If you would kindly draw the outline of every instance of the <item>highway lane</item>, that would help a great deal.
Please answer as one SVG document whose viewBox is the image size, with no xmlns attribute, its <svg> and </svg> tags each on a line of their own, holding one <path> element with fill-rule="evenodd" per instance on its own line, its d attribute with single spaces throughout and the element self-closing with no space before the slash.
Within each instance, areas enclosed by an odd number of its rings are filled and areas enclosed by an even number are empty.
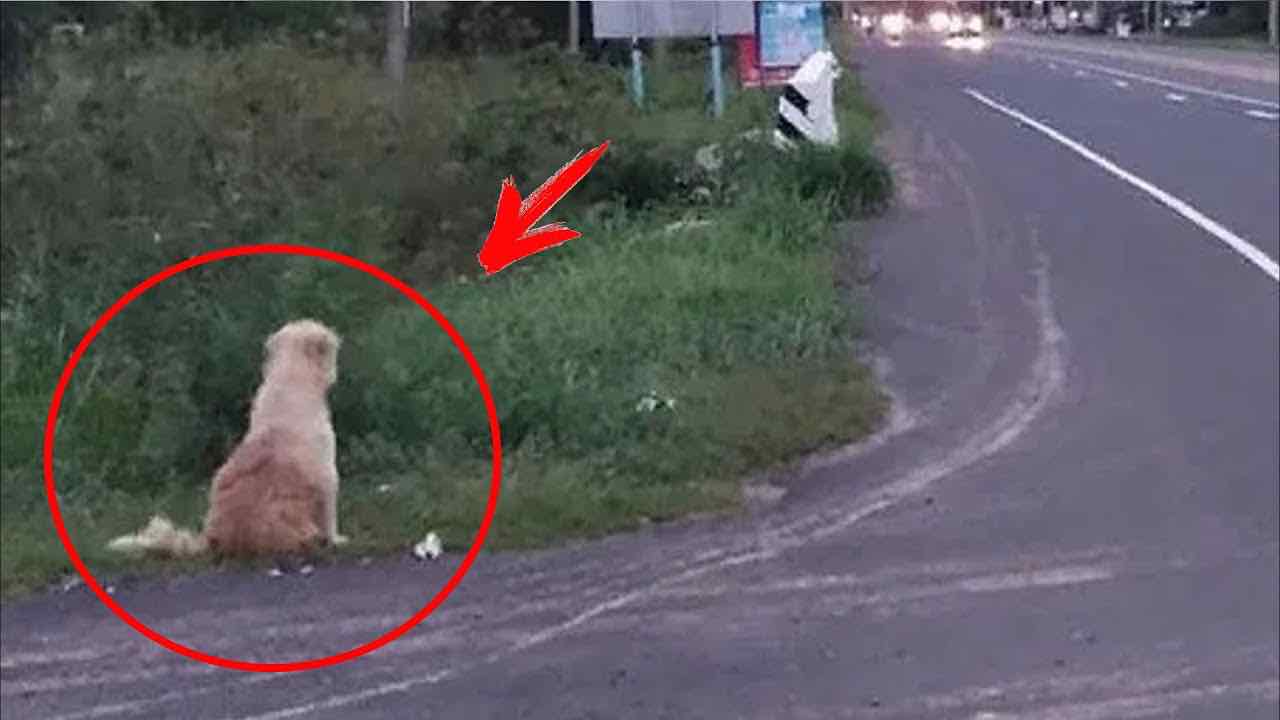
<svg viewBox="0 0 1280 720">
<path fill-rule="evenodd" d="M 1115 116 L 1136 119 L 1151 137 L 1178 137 L 1183 129 L 1230 128 L 1241 137 L 1272 124 L 1217 108 L 1165 111 L 1163 96 L 1068 80 L 1046 91 L 1043 69 L 1001 55 L 965 56 L 911 41 L 898 49 L 874 43 L 860 52 L 866 80 L 890 119 L 884 145 L 903 186 L 899 205 L 889 216 L 850 230 L 867 236 L 884 268 L 872 287 L 875 357 L 897 401 L 892 425 L 872 442 L 771 478 L 788 492 L 778 506 L 738 519 L 686 523 L 570 549 L 484 557 L 441 611 L 396 644 L 342 667 L 293 675 L 249 675 L 203 667 L 154 648 L 81 593 L 0 608 L 0 709 L 5 717 L 396 718 L 402 717 L 671 718 L 1006 717 L 1274 717 L 1280 700 L 1280 490 L 1280 310 L 1276 282 L 1205 231 L 1053 141 L 963 94 L 976 87 L 1088 143 L 1206 212 L 1275 257 L 1274 207 L 1256 203 L 1244 184 L 1275 182 L 1239 144 L 1216 154 L 1175 148 L 1163 154 Z M 170 585 L 120 588 L 116 596 L 140 618 L 192 645 L 233 656 L 278 661 L 346 649 L 398 623 L 433 593 L 458 560 L 450 555 L 437 566 L 390 560 L 274 580 L 251 574 L 218 574 Z"/>
<path fill-rule="evenodd" d="M 1192 85 L 1249 97 L 1273 105 L 1280 103 L 1280 65 L 1275 55 L 1261 52 L 1201 47 L 1182 47 L 1123 42 L 1108 37 L 1048 37 L 1018 32 L 994 33 L 1001 53 L 1020 49 L 1036 57 L 1052 56 L 1070 61 L 1104 65 L 1115 70 L 1139 74 L 1173 83 Z"/>
<path fill-rule="evenodd" d="M 1255 106 L 1124 79 L 1096 71 L 1082 71 L 1047 54 L 1030 61 L 1030 67 L 1020 67 L 1026 60 L 1024 53 L 1005 54 L 998 43 L 973 85 L 1032 117 L 1045 119 L 1056 129 L 1080 141 L 1133 172 L 1216 217 L 1275 259 L 1280 251 L 1280 213 L 1275 210 L 1275 198 L 1280 197 L 1280 122 L 1275 118 L 1247 114 L 1269 112 Z M 1024 82 L 1028 69 L 1040 77 L 1040 82 Z M 1256 92 L 1244 97 L 1260 97 L 1264 93 Z M 1169 100 L 1170 93 L 1183 99 Z"/>
</svg>

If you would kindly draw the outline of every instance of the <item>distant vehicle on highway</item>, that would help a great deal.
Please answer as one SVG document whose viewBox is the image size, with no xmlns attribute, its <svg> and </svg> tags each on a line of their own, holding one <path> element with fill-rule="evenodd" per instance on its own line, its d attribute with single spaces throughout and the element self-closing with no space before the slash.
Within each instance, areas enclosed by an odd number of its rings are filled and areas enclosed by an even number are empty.
<svg viewBox="0 0 1280 720">
<path fill-rule="evenodd" d="M 877 17 L 867 14 L 861 14 L 858 20 L 858 24 L 864 31 L 867 36 L 872 36 L 878 23 Z"/>
<path fill-rule="evenodd" d="M 1034 33 L 1041 34 L 1052 32 L 1059 33 L 1070 32 L 1072 20 L 1067 3 L 1063 2 L 1042 2 L 1035 2 L 1030 19 L 1026 22 L 1026 26 Z"/>
<path fill-rule="evenodd" d="M 932 31 L 944 35 L 950 31 L 954 18 L 964 15 L 956 2 L 936 3 L 939 7 L 928 14 L 927 19 L 928 28 Z"/>
<path fill-rule="evenodd" d="M 1073 8 L 1068 11 L 1069 25 L 1070 30 L 1079 32 L 1094 33 L 1103 32 L 1102 13 L 1090 8 L 1081 9 L 1079 8 Z"/>
<path fill-rule="evenodd" d="M 1066 7 L 1059 3 L 1054 3 L 1050 8 L 1048 19 L 1048 26 L 1053 32 L 1060 33 L 1067 33 L 1071 28 L 1071 19 Z"/>
<path fill-rule="evenodd" d="M 987 43 L 984 35 L 985 25 L 982 16 L 974 14 L 966 15 L 955 14 L 951 16 L 944 46 L 953 49 L 963 49 L 978 51 L 985 49 Z"/>
<path fill-rule="evenodd" d="M 881 16 L 881 26 L 887 38 L 891 41 L 900 41 L 907 27 L 907 19 L 904 13 L 898 12 L 893 12 Z"/>
<path fill-rule="evenodd" d="M 1162 23 L 1164 29 L 1187 29 L 1193 27 L 1201 20 L 1209 14 L 1209 2 L 1204 2 L 1171 0 L 1165 4 Z"/>
</svg>

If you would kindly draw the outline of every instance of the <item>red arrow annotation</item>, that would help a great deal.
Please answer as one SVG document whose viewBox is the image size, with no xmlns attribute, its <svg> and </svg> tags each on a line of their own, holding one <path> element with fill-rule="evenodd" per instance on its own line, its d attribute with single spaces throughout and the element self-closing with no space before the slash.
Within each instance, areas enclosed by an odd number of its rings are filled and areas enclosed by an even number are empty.
<svg viewBox="0 0 1280 720">
<path fill-rule="evenodd" d="M 558 222 L 531 229 L 549 210 L 586 176 L 606 150 L 610 142 L 606 142 L 584 154 L 580 153 L 522 201 L 511 176 L 502 182 L 494 223 L 477 257 L 487 274 L 491 275 L 524 258 L 580 236 L 580 233 Z"/>
</svg>

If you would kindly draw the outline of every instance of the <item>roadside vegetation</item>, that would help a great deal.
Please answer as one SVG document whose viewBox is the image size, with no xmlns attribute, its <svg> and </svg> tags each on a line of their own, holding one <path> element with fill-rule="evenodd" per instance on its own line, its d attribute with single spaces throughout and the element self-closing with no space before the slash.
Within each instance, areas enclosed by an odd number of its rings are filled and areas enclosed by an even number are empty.
<svg viewBox="0 0 1280 720">
<path fill-rule="evenodd" d="M 743 133 L 772 127 L 775 93 L 732 91 L 726 116 L 713 122 L 704 112 L 705 51 L 699 43 L 674 43 L 650 59 L 645 108 L 636 109 L 625 94 L 627 70 L 600 47 L 576 57 L 526 34 L 472 37 L 484 23 L 453 25 L 467 42 L 420 53 L 410 65 L 402 114 L 354 15 L 340 18 L 342 31 L 281 27 L 243 37 L 189 36 L 190 25 L 141 11 L 38 46 L 25 81 L 7 85 L 4 99 L 0 290 L 0 589 L 7 595 L 41 586 L 72 571 L 49 519 L 39 458 L 43 425 L 55 381 L 73 346 L 107 305 L 155 271 L 199 252 L 246 243 L 285 242 L 332 248 L 378 265 L 416 287 L 458 327 L 484 369 L 502 420 L 504 490 L 486 548 L 537 547 L 738 506 L 743 474 L 869 433 L 884 415 L 885 400 L 850 351 L 860 329 L 861 301 L 836 268 L 851 239 L 835 232 L 838 221 L 878 211 L 892 194 L 889 174 L 869 148 L 876 119 L 849 71 L 836 88 L 846 138 L 838 148 L 781 154 Z M 343 555 L 401 551 L 434 530 L 454 552 L 469 546 L 481 519 L 489 481 L 489 433 L 480 396 L 465 363 L 431 319 L 377 280 L 323 261 L 273 256 L 235 259 L 189 271 L 150 291 L 116 318 L 83 359 L 62 406 L 55 461 L 61 509 L 77 548 L 97 575 L 138 569 L 139 561 L 107 555 L 103 543 L 163 511 L 181 525 L 199 527 L 210 475 L 242 433 L 266 335 L 289 319 L 315 316 L 343 335 L 339 381 L 331 397 L 339 440 L 342 529 L 354 539 Z M 611 149 L 550 218 L 569 222 L 583 237 L 485 278 L 474 257 L 492 220 L 500 179 L 511 175 L 525 194 L 578 152 L 608 139 Z M 699 149 L 714 143 L 716 163 L 694 162 Z"/>
</svg>

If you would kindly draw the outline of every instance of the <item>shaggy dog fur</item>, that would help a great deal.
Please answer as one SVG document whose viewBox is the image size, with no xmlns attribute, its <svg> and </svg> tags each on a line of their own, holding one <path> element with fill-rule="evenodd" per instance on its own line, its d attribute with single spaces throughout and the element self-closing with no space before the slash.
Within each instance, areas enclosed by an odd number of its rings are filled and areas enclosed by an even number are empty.
<svg viewBox="0 0 1280 720">
<path fill-rule="evenodd" d="M 204 530 L 198 535 L 174 527 L 166 518 L 156 516 L 142 532 L 114 539 L 108 547 L 122 551 L 150 551 L 187 556 L 209 551 L 219 555 L 241 555 L 309 553 L 326 544 L 341 545 L 348 539 L 338 533 L 337 518 L 338 475 L 336 465 L 335 437 L 327 401 L 327 391 L 336 381 L 340 339 L 332 330 L 310 319 L 287 324 L 266 340 L 263 380 L 253 400 L 247 434 L 214 476 Z"/>
</svg>

